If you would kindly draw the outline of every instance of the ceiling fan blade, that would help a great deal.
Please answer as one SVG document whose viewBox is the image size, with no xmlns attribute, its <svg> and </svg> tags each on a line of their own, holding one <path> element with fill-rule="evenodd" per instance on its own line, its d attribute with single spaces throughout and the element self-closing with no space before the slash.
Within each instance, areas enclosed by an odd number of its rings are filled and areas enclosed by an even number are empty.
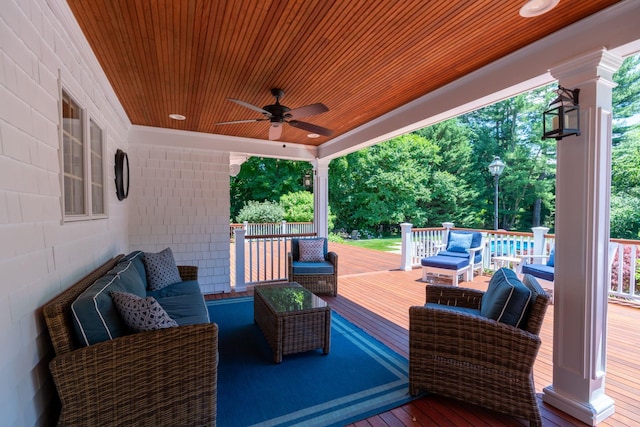
<svg viewBox="0 0 640 427">
<path fill-rule="evenodd" d="M 240 120 L 232 121 L 220 122 L 214 123 L 214 125 L 218 125 L 231 124 L 243 123 L 258 122 L 267 120 L 266 118 L 264 119 L 252 119 Z"/>
<path fill-rule="evenodd" d="M 329 111 L 328 107 L 321 103 L 317 103 L 290 110 L 287 114 L 291 115 L 291 118 L 294 119 L 311 116 Z"/>
<path fill-rule="evenodd" d="M 281 125 L 275 126 L 277 125 L 271 125 L 269 129 L 269 140 L 277 140 L 281 137 L 282 133 L 282 127 Z"/>
<path fill-rule="evenodd" d="M 305 130 L 310 132 L 319 134 L 325 136 L 331 136 L 333 133 L 333 131 L 329 129 L 313 124 L 306 122 L 299 121 L 295 120 L 292 120 L 288 122 L 291 126 Z"/>
<path fill-rule="evenodd" d="M 246 102 L 238 99 L 231 98 L 227 98 L 227 99 L 245 107 L 259 112 L 268 116 L 272 115 L 267 111 L 262 108 Z"/>
</svg>

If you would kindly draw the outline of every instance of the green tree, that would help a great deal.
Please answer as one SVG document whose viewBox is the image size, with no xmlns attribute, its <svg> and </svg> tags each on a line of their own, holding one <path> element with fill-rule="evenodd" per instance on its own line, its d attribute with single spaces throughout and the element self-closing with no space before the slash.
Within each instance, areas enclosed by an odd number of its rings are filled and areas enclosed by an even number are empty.
<svg viewBox="0 0 640 427">
<path fill-rule="evenodd" d="M 314 219 L 314 201 L 313 194 L 307 191 L 300 191 L 283 195 L 280 199 L 280 204 L 283 208 L 285 213 L 283 218 L 287 221 L 292 222 L 312 222 Z"/>
<path fill-rule="evenodd" d="M 236 219 L 239 224 L 245 221 L 252 223 L 270 223 L 279 222 L 284 219 L 284 210 L 280 204 L 276 202 L 268 201 L 261 202 L 255 201 L 247 201 L 240 211 Z"/>
<path fill-rule="evenodd" d="M 304 174 L 312 170 L 311 166 L 308 162 L 292 161 L 267 158 L 253 157 L 243 163 L 239 175 L 230 178 L 230 214 L 232 218 L 236 216 L 247 201 L 278 201 L 283 194 L 305 190 L 303 180 Z"/>
</svg>

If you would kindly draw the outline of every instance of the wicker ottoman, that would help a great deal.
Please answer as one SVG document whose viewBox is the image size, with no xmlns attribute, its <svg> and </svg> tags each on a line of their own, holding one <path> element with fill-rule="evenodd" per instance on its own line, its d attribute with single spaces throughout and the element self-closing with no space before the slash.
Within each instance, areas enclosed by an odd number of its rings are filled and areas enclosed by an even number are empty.
<svg viewBox="0 0 640 427">
<path fill-rule="evenodd" d="M 325 301 L 297 283 L 292 282 L 287 284 L 259 285 L 254 288 L 254 320 L 261 330 L 268 342 L 273 352 L 275 363 L 280 363 L 284 355 L 322 348 L 324 354 L 328 354 L 330 349 L 331 309 Z"/>
</svg>

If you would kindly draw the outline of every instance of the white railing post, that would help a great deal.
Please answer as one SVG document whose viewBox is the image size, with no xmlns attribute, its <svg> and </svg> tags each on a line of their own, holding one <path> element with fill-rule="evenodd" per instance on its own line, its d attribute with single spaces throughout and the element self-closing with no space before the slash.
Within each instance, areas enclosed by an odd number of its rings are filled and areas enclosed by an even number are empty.
<svg viewBox="0 0 640 427">
<path fill-rule="evenodd" d="M 246 291 L 245 274 L 245 229 L 234 229 L 235 239 L 235 291 Z M 246 228 L 246 221 L 245 226 Z"/>
<path fill-rule="evenodd" d="M 401 223 L 401 263 L 400 270 L 404 271 L 408 271 L 412 270 L 413 243 L 411 229 L 412 231 L 412 223 Z"/>
<path fill-rule="evenodd" d="M 287 226 L 287 222 L 286 220 L 282 220 L 282 225 L 281 230 L 282 230 L 281 234 L 288 234 Z"/>
<path fill-rule="evenodd" d="M 442 225 L 445 230 L 444 231 L 442 244 L 446 245 L 448 241 L 448 236 L 450 229 L 454 227 L 454 223 L 452 222 L 443 222 Z"/>
<path fill-rule="evenodd" d="M 540 256 L 545 255 L 545 234 L 547 234 L 550 228 L 546 227 L 533 227 L 532 229 L 534 241 L 533 244 L 533 255 L 537 255 Z M 533 263 L 542 263 L 542 258 L 535 257 Z"/>
</svg>

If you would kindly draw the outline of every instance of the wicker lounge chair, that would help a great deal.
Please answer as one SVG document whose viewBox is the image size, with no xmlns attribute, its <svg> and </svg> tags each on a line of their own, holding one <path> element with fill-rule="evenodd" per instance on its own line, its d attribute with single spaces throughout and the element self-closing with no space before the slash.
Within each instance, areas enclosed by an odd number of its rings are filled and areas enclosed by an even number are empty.
<svg viewBox="0 0 640 427">
<path fill-rule="evenodd" d="M 314 239 L 304 239 L 305 241 L 314 240 L 319 240 L 323 242 L 323 248 L 321 258 L 314 262 L 305 262 L 300 260 L 300 239 L 291 239 L 291 250 L 288 254 L 287 258 L 288 278 L 289 282 L 296 282 L 315 294 L 325 294 L 333 296 L 337 296 L 338 255 L 334 252 L 328 252 L 327 248 L 328 243 L 326 238 L 318 238 Z"/>
<path fill-rule="evenodd" d="M 541 416 L 537 405 L 533 375 L 533 367 L 541 342 L 538 336 L 549 301 L 548 296 L 533 277 L 525 275 L 522 283 L 537 294 L 535 300 L 529 304 L 528 315 L 519 328 L 470 313 L 479 310 L 484 292 L 476 290 L 439 285 L 426 285 L 426 301 L 431 305 L 410 307 L 410 362 L 409 385 L 411 394 L 416 395 L 423 391 L 442 395 L 529 420 L 532 425 L 541 426 Z"/>
</svg>

